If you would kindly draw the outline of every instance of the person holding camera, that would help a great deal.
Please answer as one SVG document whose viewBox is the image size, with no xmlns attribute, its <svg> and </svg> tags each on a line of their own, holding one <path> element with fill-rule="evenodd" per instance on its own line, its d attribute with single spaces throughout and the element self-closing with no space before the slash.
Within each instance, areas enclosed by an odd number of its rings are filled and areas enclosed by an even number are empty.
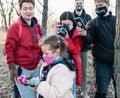
<svg viewBox="0 0 120 98">
<path fill-rule="evenodd" d="M 61 36 L 65 39 L 66 42 L 68 47 L 69 56 L 68 60 L 69 58 L 69 61 L 74 63 L 76 67 L 76 76 L 74 77 L 77 77 L 73 80 L 75 80 L 74 82 L 74 87 L 73 85 L 74 89 L 73 91 L 74 97 L 75 98 L 76 98 L 76 92 L 75 90 L 77 89 L 75 89 L 76 85 L 78 86 L 80 87 L 81 86 L 82 76 L 81 60 L 80 55 L 79 55 L 82 49 L 82 43 L 83 45 L 81 38 L 81 37 L 76 27 L 77 27 L 75 21 L 74 22 L 74 17 L 73 13 L 69 11 L 67 11 L 63 12 L 60 16 L 60 24 L 59 28 L 58 26 L 59 30 L 57 34 Z M 75 86 L 75 82 L 76 84 Z"/>
<path fill-rule="evenodd" d="M 83 96 L 85 98 L 89 98 L 88 94 L 87 93 L 87 71 L 88 67 L 87 69 L 88 65 L 88 51 L 90 48 L 90 46 L 85 44 L 86 43 L 83 43 L 83 47 L 81 53 L 80 52 L 82 63 L 82 79 L 81 92 L 81 96 Z M 84 7 L 84 0 L 75 0 L 75 6 L 74 15 L 77 19 L 77 17 L 81 18 L 83 22 L 85 25 L 91 20 L 91 16 L 84 11 L 86 10 L 82 7 Z"/>
<path fill-rule="evenodd" d="M 97 15 L 98 16 L 91 21 L 90 21 L 89 25 L 87 29 L 87 31 L 83 31 L 81 32 L 82 29 L 80 28 L 77 29 L 80 31 L 80 35 L 83 36 L 83 41 L 89 44 L 93 43 L 94 45 L 92 52 L 92 54 L 94 58 L 96 63 L 95 71 L 96 81 L 96 85 L 95 83 L 96 88 L 95 97 L 93 98 L 106 98 L 106 97 L 108 90 L 108 89 L 111 79 L 113 80 L 113 85 L 115 89 L 115 98 L 117 98 L 116 95 L 116 82 L 114 78 L 114 65 L 113 67 L 114 61 L 114 43 L 116 30 L 115 25 L 116 27 L 116 17 L 112 15 L 112 14 L 109 10 L 110 0 L 95 0 L 95 11 Z"/>
</svg>

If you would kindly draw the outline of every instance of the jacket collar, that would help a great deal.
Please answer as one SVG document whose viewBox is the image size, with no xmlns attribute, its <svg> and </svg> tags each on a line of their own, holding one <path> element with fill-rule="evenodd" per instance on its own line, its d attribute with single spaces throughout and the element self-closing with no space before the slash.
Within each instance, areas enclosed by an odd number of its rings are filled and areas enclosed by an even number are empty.
<svg viewBox="0 0 120 98">
<path fill-rule="evenodd" d="M 18 22 L 23 25 L 28 26 L 29 26 L 22 16 L 19 16 Z M 30 27 L 32 27 L 38 23 L 37 19 L 34 17 L 31 19 L 31 23 Z"/>
<path fill-rule="evenodd" d="M 83 8 L 82 13 L 80 16 L 76 14 L 76 10 L 74 10 L 74 13 L 75 17 L 84 17 L 86 12 L 85 11 Z"/>
</svg>

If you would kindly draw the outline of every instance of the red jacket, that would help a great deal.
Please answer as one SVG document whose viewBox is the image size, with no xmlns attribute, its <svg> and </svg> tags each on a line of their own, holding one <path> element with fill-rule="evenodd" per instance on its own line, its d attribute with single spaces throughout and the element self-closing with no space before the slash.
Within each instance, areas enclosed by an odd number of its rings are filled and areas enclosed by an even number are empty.
<svg viewBox="0 0 120 98">
<path fill-rule="evenodd" d="M 67 41 L 68 48 L 70 52 L 71 53 L 72 53 L 74 63 L 76 67 L 77 76 L 76 81 L 76 85 L 79 86 L 81 85 L 82 79 L 82 75 L 81 60 L 80 53 L 82 49 L 83 44 L 81 38 L 81 37 L 77 29 L 76 28 L 73 32 L 73 34 L 72 38 L 66 38 L 66 43 Z"/>
<path fill-rule="evenodd" d="M 5 44 L 5 48 L 6 60 L 8 64 L 13 64 L 13 63 L 18 65 L 26 69 L 31 70 L 35 69 L 36 68 L 38 64 L 40 59 L 40 55 L 42 55 L 42 53 L 39 45 L 38 44 L 39 39 L 43 36 L 43 34 L 39 24 L 37 22 L 36 18 L 32 18 L 33 26 L 31 27 L 30 28 L 27 24 L 23 23 L 22 19 L 20 16 L 17 22 L 12 24 L 9 28 L 7 32 L 7 35 Z"/>
</svg>

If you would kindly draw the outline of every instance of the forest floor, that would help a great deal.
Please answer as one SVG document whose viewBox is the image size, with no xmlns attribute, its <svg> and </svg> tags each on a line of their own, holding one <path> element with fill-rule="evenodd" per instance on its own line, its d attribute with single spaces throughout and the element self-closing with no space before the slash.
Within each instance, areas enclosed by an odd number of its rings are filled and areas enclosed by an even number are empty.
<svg viewBox="0 0 120 98">
<path fill-rule="evenodd" d="M 10 81 L 8 77 L 8 71 L 7 66 L 5 60 L 5 56 L 4 58 L 3 52 L 5 37 L 5 33 L 0 32 L 0 98 L 11 98 L 13 95 L 13 85 Z M 88 69 L 87 73 L 88 72 L 87 76 L 88 80 L 87 85 L 87 92 L 90 97 L 91 98 L 95 98 L 93 97 L 94 95 L 95 89 L 94 84 L 95 86 L 94 70 L 92 62 L 92 58 L 91 53 L 89 50 L 88 65 Z M 108 95 L 107 93 L 107 98 L 114 98 L 114 90 L 112 84 L 112 80 L 109 87 Z M 80 93 L 78 89 L 77 91 L 77 98 L 82 98 L 80 95 Z"/>
</svg>

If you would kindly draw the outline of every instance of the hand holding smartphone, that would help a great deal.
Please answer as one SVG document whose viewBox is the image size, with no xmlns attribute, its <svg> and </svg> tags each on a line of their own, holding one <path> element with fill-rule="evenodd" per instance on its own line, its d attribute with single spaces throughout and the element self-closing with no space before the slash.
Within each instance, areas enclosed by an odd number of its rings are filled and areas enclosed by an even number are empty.
<svg viewBox="0 0 120 98">
<path fill-rule="evenodd" d="M 84 24 L 82 19 L 79 17 L 75 17 L 74 20 L 77 26 L 82 28 L 82 29 L 86 30 L 86 28 L 85 24 Z"/>
</svg>

